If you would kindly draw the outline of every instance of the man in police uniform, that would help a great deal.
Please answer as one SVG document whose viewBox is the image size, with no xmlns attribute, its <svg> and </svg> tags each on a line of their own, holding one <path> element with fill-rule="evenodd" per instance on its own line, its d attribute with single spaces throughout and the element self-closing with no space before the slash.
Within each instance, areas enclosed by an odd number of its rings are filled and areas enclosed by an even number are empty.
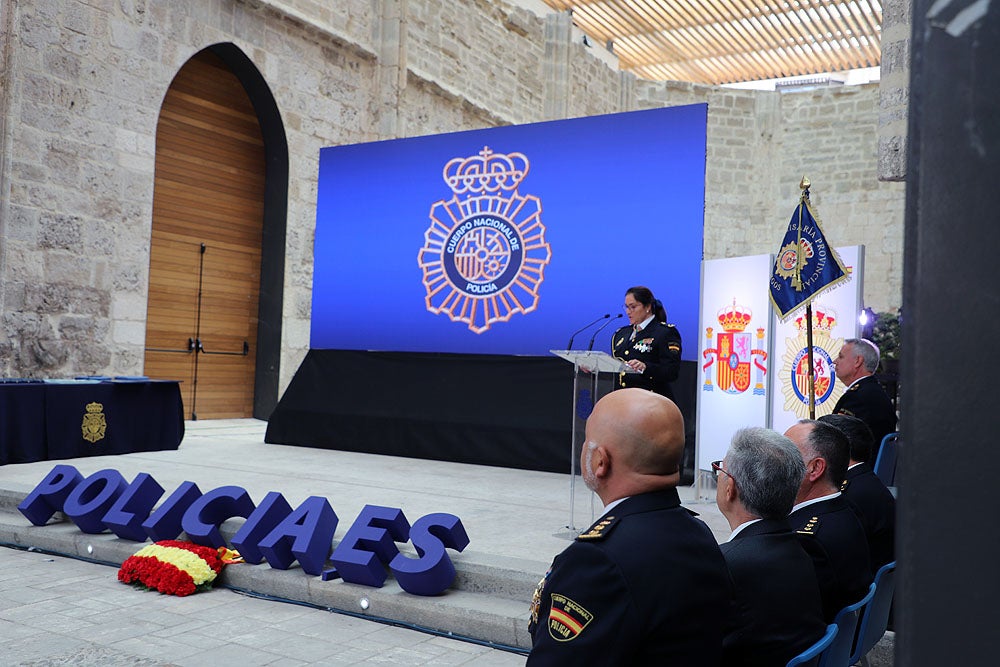
<svg viewBox="0 0 1000 667">
<path fill-rule="evenodd" d="M 638 373 L 620 373 L 618 387 L 637 387 L 651 390 L 673 400 L 673 395 L 670 383 L 678 378 L 681 360 L 681 338 L 677 329 L 671 324 L 665 323 L 666 314 L 661 303 L 647 287 L 637 286 L 627 290 L 624 303 L 630 324 L 617 330 L 612 337 L 612 355 L 623 361 Z"/>
<path fill-rule="evenodd" d="M 873 580 L 867 538 L 855 510 L 838 489 L 847 472 L 849 457 L 849 444 L 845 434 L 829 424 L 811 420 L 801 420 L 784 432 L 802 454 L 805 465 L 805 473 L 788 521 L 801 537 L 803 546 L 813 559 L 823 600 L 825 618 L 829 623 L 839 610 L 863 598 Z"/>
<path fill-rule="evenodd" d="M 683 417 L 672 401 L 647 390 L 629 388 L 607 394 L 596 404 L 586 426 L 586 442 L 580 459 L 585 482 L 605 504 L 604 515 L 559 555 L 534 594 L 529 627 L 534 642 L 527 665 L 668 665 L 708 667 L 719 664 L 724 629 L 731 613 L 731 586 L 722 554 L 709 528 L 681 506 L 676 489 L 684 440 Z"/>
<path fill-rule="evenodd" d="M 858 418 L 839 414 L 831 414 L 819 418 L 820 422 L 828 423 L 840 429 L 847 437 L 850 444 L 850 459 L 848 469 L 840 490 L 856 509 L 865 531 L 869 546 L 873 574 L 883 565 L 894 560 L 895 499 L 879 478 L 874 473 L 868 462 L 874 449 L 874 441 L 870 428 Z"/>
<path fill-rule="evenodd" d="M 805 471 L 803 460 L 795 445 L 784 436 L 766 428 L 743 428 L 735 434 L 724 460 L 713 464 L 717 477 L 716 503 L 734 531 L 728 541 L 720 545 L 735 586 L 736 616 L 724 639 L 723 665 L 736 667 L 771 667 L 784 664 L 816 642 L 826 630 L 819 587 L 813 562 L 787 521 Z"/>
<path fill-rule="evenodd" d="M 834 407 L 833 414 L 841 414 L 856 417 L 865 422 L 871 430 L 874 438 L 875 446 L 873 457 L 878 454 L 878 449 L 884 436 L 895 431 L 897 420 L 894 408 L 890 399 L 874 375 L 879 363 L 879 350 L 875 344 L 865 339 L 847 339 L 842 346 L 834 363 L 836 376 L 847 388 Z"/>
</svg>

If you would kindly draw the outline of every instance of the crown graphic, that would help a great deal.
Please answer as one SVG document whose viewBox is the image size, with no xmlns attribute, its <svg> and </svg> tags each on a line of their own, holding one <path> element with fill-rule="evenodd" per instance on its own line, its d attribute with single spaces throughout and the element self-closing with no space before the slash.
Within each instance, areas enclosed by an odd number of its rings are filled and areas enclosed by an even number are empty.
<svg viewBox="0 0 1000 667">
<path fill-rule="evenodd" d="M 717 318 L 724 331 L 728 333 L 735 333 L 744 331 L 751 321 L 752 315 L 752 310 L 746 306 L 738 305 L 734 299 L 731 306 L 727 306 L 719 310 L 717 314 Z"/>
<path fill-rule="evenodd" d="M 514 190 L 526 176 L 529 170 L 529 162 L 526 156 L 520 153 L 500 154 L 494 153 L 487 145 L 477 155 L 464 158 L 454 158 L 447 163 L 443 170 L 443 177 L 446 183 L 455 194 L 463 194 L 469 192 L 495 192 L 505 190 Z"/>
<path fill-rule="evenodd" d="M 837 314 L 834 310 L 817 305 L 813 310 L 813 321 L 812 326 L 814 331 L 831 331 L 836 323 Z M 796 318 L 794 323 L 797 330 L 804 333 L 806 327 L 806 318 L 804 313 Z"/>
<path fill-rule="evenodd" d="M 94 413 L 98 414 L 102 412 L 103 407 L 102 403 L 92 402 L 87 404 L 85 409 L 89 413 Z"/>
</svg>

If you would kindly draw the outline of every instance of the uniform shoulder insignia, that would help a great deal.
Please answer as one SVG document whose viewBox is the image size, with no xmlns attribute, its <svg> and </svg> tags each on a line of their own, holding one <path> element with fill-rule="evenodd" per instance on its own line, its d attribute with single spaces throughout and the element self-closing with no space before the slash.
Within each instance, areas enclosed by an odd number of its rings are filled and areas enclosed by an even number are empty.
<svg viewBox="0 0 1000 667">
<path fill-rule="evenodd" d="M 797 533 L 804 534 L 815 534 L 819 524 L 819 516 L 812 516 L 803 528 L 798 530 Z"/>
<path fill-rule="evenodd" d="M 592 526 L 589 530 L 579 535 L 576 539 L 578 541 L 594 541 L 604 539 L 613 529 L 619 523 L 619 518 L 613 515 L 605 517 Z"/>
<path fill-rule="evenodd" d="M 857 391 L 861 385 L 856 383 L 847 389 L 848 392 Z"/>
<path fill-rule="evenodd" d="M 840 486 L 840 490 L 841 492 L 845 491 L 848 487 L 849 483 L 849 479 L 845 479 Z"/>
<path fill-rule="evenodd" d="M 668 346 L 668 350 L 673 351 L 680 351 L 680 345 L 679 345 L 675 343 L 669 343 Z"/>
<path fill-rule="evenodd" d="M 534 591 L 529 609 L 529 625 L 528 623 L 529 632 L 533 635 L 538 624 L 538 620 L 541 603 L 547 581 L 551 573 L 551 566 L 544 576 L 539 581 Z"/>
<path fill-rule="evenodd" d="M 849 410 L 845 408 L 841 408 L 835 412 L 837 414 L 854 417 L 855 416 L 853 412 L 854 411 Z"/>
</svg>

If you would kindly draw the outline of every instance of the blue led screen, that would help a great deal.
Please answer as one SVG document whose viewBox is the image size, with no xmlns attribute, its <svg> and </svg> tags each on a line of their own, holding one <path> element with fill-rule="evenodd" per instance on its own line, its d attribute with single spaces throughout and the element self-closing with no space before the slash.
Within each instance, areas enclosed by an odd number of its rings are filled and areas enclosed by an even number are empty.
<svg viewBox="0 0 1000 667">
<path fill-rule="evenodd" d="M 684 359 L 696 358 L 700 267 L 702 257 L 707 104 L 694 105 L 327 148 L 320 151 L 312 311 L 311 348 L 329 349 L 543 355 L 566 346 L 572 332 L 604 314 L 619 315 L 627 287 L 646 284 L 661 299 L 684 340 Z M 596 335 L 595 349 L 607 350 L 611 333 L 628 320 L 616 319 Z M 574 348 L 586 348 L 597 326 L 577 336 Z"/>
</svg>

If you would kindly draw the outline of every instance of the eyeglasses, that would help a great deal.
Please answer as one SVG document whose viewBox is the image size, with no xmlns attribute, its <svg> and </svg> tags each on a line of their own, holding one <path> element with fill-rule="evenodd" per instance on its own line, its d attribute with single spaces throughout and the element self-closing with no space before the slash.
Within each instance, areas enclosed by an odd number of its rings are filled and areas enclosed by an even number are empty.
<svg viewBox="0 0 1000 667">
<path fill-rule="evenodd" d="M 630 312 L 637 309 L 642 308 L 642 304 L 638 303 L 633 303 L 635 304 L 625 304 L 623 309 L 629 312 Z"/>
<path fill-rule="evenodd" d="M 713 474 L 713 478 L 717 483 L 718 479 L 718 472 L 721 472 L 727 475 L 735 481 L 735 477 L 727 471 L 722 467 L 723 460 L 718 460 L 711 463 Z"/>
</svg>

